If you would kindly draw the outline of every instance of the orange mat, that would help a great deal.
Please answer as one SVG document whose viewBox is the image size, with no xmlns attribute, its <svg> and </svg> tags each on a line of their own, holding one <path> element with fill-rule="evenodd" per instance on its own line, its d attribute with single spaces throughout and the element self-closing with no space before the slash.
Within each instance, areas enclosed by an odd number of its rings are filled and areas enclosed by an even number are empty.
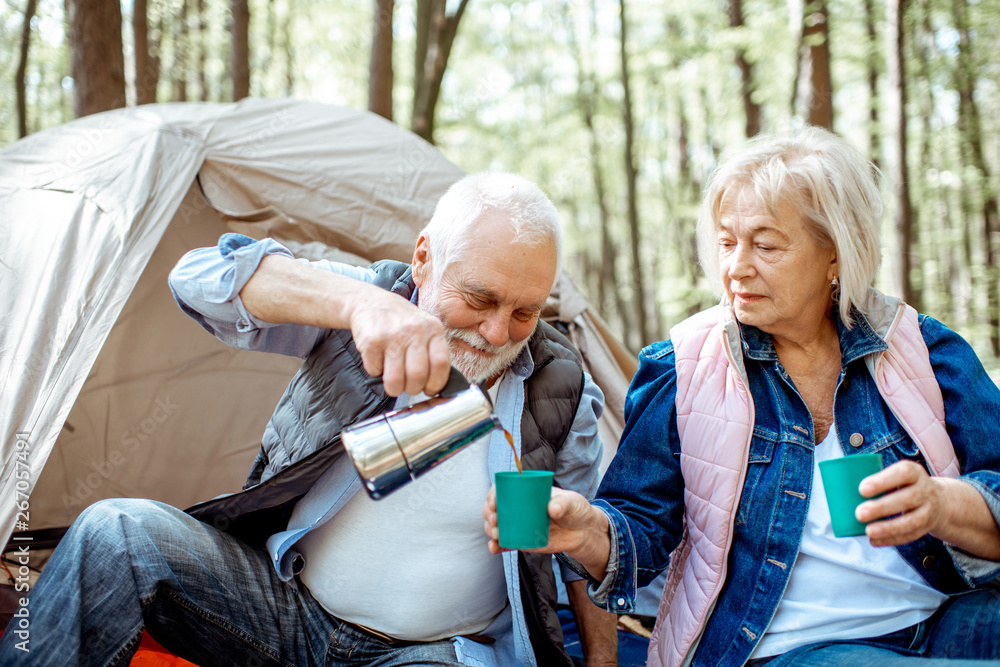
<svg viewBox="0 0 1000 667">
<path fill-rule="evenodd" d="M 136 667 L 199 667 L 193 663 L 176 656 L 163 647 L 144 630 L 138 650 L 129 664 Z"/>
</svg>

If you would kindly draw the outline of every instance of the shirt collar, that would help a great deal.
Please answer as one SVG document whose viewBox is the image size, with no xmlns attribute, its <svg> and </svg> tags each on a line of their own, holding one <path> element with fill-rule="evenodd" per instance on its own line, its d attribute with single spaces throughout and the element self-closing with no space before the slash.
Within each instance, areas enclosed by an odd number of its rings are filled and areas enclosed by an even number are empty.
<svg viewBox="0 0 1000 667">
<path fill-rule="evenodd" d="M 534 370 L 534 364 L 532 356 L 529 349 L 529 345 L 525 345 L 506 372 L 511 372 L 523 379 L 530 377 Z"/>
</svg>

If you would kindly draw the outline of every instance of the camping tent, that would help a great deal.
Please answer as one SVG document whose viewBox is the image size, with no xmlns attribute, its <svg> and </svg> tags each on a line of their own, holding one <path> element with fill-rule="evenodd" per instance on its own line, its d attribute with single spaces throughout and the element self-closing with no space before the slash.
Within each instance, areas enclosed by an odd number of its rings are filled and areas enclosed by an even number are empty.
<svg viewBox="0 0 1000 667">
<path fill-rule="evenodd" d="M 123 496 L 149 497 L 182 507 L 240 488 L 273 408 L 299 360 L 232 349 L 206 334 L 177 308 L 166 284 L 167 272 L 188 249 L 214 244 L 226 230 L 282 240 L 298 257 L 335 259 L 365 265 L 380 257 L 409 261 L 414 242 L 439 197 L 463 172 L 422 139 L 373 114 L 307 102 L 249 99 L 236 104 L 151 105 L 90 116 L 35 134 L 0 151 L 0 282 L 4 316 L 0 326 L 0 544 L 17 531 L 66 526 L 88 505 L 101 498 Z M 620 432 L 624 393 L 636 360 L 616 342 L 567 278 L 562 275 L 546 315 L 564 321 L 609 401 L 602 427 L 609 459 Z"/>
</svg>

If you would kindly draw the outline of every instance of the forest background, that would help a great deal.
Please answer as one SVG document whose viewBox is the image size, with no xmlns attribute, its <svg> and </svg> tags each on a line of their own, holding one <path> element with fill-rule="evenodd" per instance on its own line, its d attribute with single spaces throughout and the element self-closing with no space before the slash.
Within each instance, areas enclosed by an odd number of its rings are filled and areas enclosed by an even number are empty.
<svg viewBox="0 0 1000 667">
<path fill-rule="evenodd" d="M 887 177 L 883 266 L 876 284 L 965 334 L 995 376 L 1000 364 L 1000 231 L 998 204 L 1000 161 L 1000 0 L 537 0 L 124 0 L 4 0 L 0 22 L 0 146 L 81 115 L 149 102 L 232 101 L 248 96 L 293 97 L 374 111 L 422 135 L 465 171 L 506 170 L 534 179 L 556 202 L 567 228 L 566 270 L 631 350 L 665 337 L 673 323 L 716 302 L 701 276 L 695 252 L 694 228 L 702 187 L 721 154 L 761 131 L 782 131 L 809 123 L 834 129 L 873 159 Z"/>
</svg>

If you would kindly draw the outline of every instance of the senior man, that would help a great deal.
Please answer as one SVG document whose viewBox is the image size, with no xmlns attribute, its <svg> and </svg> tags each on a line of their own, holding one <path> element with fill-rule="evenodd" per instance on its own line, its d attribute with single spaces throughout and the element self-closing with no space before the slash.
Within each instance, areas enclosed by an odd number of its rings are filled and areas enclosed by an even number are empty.
<svg viewBox="0 0 1000 667">
<path fill-rule="evenodd" d="M 243 492 L 232 498 L 252 509 L 238 531 L 204 512 L 200 521 L 171 507 L 145 500 L 112 500 L 94 504 L 73 524 L 32 593 L 32 654 L 18 656 L 18 664 L 126 664 L 145 628 L 172 651 L 201 665 L 569 665 L 556 612 L 555 585 L 550 557 L 516 552 L 493 557 L 482 534 L 480 509 L 495 471 L 513 469 L 514 456 L 501 432 L 486 436 L 413 483 L 376 502 L 363 492 L 352 466 L 335 439 L 345 424 L 440 392 L 453 364 L 471 381 L 485 383 L 501 422 L 511 433 L 526 468 L 554 470 L 556 485 L 593 496 L 602 448 L 596 431 L 603 399 L 569 342 L 538 318 L 560 269 L 561 232 L 555 207 L 534 184 L 510 174 L 484 174 L 463 178 L 444 195 L 417 241 L 411 265 L 383 260 L 367 270 L 328 262 L 299 262 L 279 243 L 226 234 L 215 247 L 190 251 L 171 272 L 170 285 L 181 308 L 211 333 L 234 347 L 294 355 L 306 360 L 275 409 Z M 593 606 L 580 579 L 566 582 L 590 665 L 616 663 L 615 617 Z M 17 654 L 8 640 L 0 651 L 0 663 Z M 310 475 L 321 455 L 333 462 Z M 295 499 L 279 508 L 268 507 L 289 494 Z"/>
</svg>

